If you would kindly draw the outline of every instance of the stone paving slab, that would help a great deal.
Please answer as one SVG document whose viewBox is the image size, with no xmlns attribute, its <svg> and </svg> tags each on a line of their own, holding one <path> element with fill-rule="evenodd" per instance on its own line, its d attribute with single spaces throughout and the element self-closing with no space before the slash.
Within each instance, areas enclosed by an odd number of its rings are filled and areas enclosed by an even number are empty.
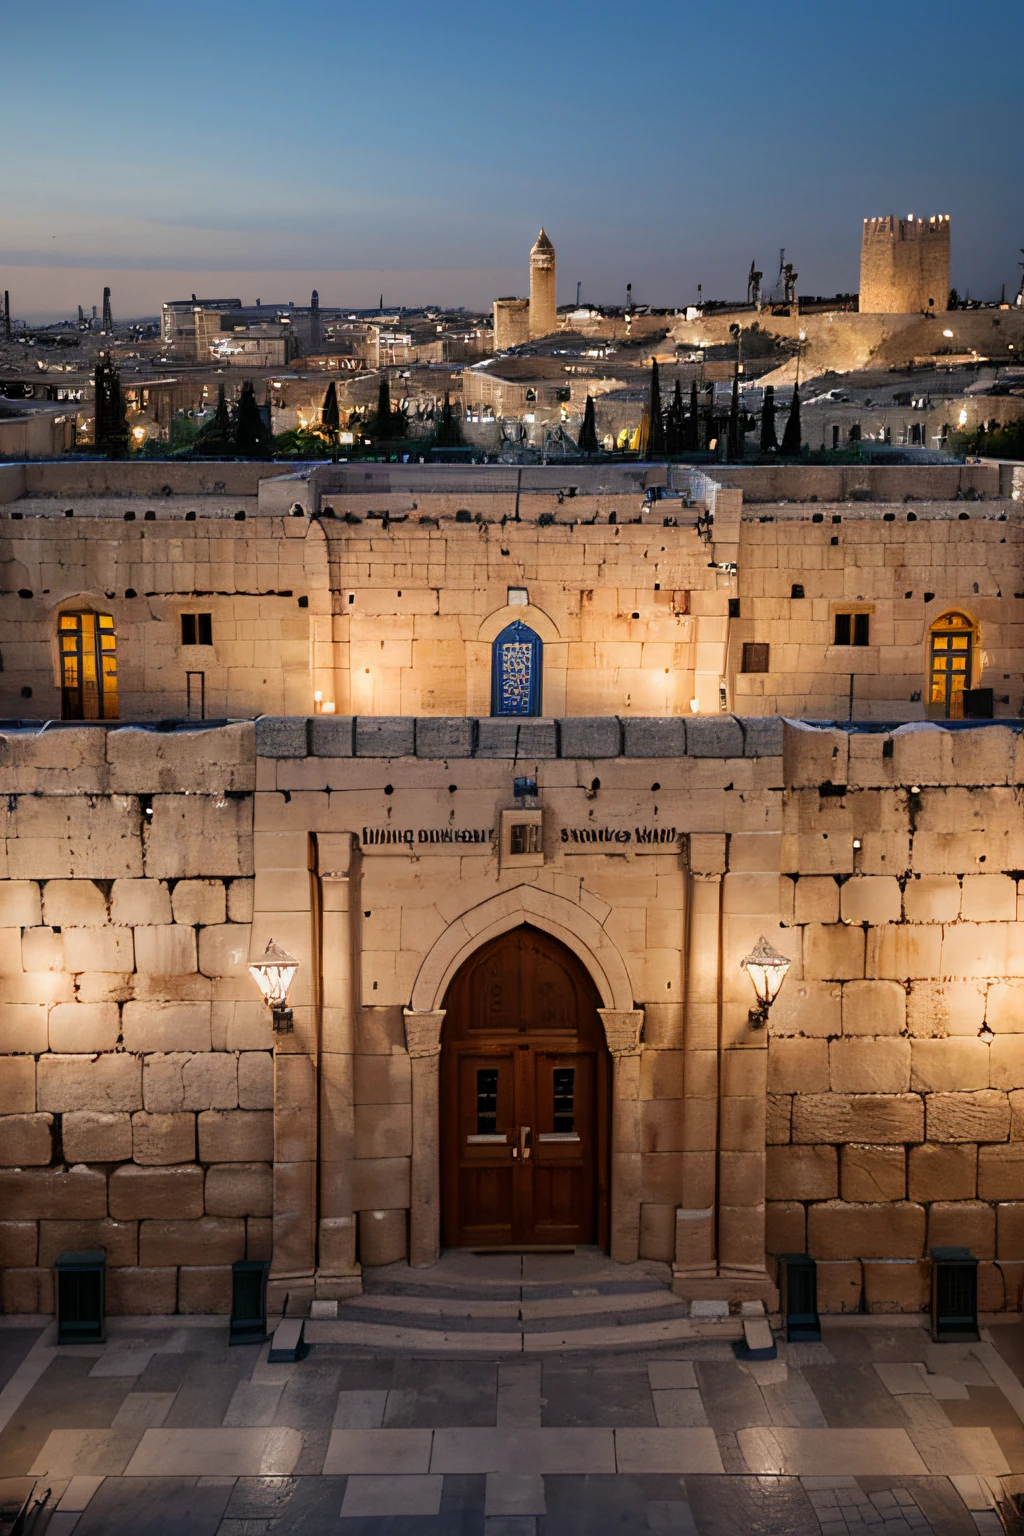
<svg viewBox="0 0 1024 1536">
<path fill-rule="evenodd" d="M 750 1428 L 738 1430 L 737 1441 L 751 1473 L 798 1476 L 820 1474 L 920 1476 L 929 1471 L 905 1429 L 777 1429 Z"/>
<path fill-rule="evenodd" d="M 285 1475 L 294 1469 L 302 1448 L 302 1435 L 293 1428 L 150 1429 L 144 1432 L 137 1449 L 125 1468 L 125 1475 L 147 1477 L 166 1475 L 204 1476 Z"/>
</svg>

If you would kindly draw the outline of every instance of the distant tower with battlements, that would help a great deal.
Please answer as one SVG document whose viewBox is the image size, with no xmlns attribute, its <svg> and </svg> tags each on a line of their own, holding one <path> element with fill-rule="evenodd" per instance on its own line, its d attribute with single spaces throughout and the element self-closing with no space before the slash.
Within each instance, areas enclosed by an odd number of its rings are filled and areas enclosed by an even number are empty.
<svg viewBox="0 0 1024 1536">
<path fill-rule="evenodd" d="M 556 261 L 554 248 L 543 227 L 530 253 L 529 335 L 531 339 L 548 336 L 557 331 L 556 280 Z"/>
<path fill-rule="evenodd" d="M 859 308 L 861 313 L 903 314 L 944 312 L 948 307 L 950 287 L 950 215 L 937 215 L 924 219 L 909 215 L 906 220 L 891 216 L 863 220 Z"/>
</svg>

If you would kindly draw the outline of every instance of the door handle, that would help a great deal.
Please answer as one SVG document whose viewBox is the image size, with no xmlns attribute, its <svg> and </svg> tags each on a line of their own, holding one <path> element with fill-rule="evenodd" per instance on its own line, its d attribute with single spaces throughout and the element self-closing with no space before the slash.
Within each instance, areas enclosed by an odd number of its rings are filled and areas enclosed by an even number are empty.
<svg viewBox="0 0 1024 1536">
<path fill-rule="evenodd" d="M 531 1131 L 529 1126 L 521 1126 L 519 1129 L 519 1152 L 521 1160 L 525 1161 L 529 1159 L 530 1155 L 530 1145 Z"/>
</svg>

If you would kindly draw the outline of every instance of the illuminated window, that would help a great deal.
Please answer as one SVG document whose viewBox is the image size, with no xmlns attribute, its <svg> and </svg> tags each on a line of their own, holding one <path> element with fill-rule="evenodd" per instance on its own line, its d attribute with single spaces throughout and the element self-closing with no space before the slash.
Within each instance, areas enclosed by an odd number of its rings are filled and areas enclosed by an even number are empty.
<svg viewBox="0 0 1024 1536">
<path fill-rule="evenodd" d="M 83 612 L 60 614 L 58 622 L 63 719 L 118 719 L 116 641 L 113 619 L 110 615 Z"/>
<path fill-rule="evenodd" d="M 517 620 L 505 628 L 494 641 L 492 651 L 492 715 L 539 715 L 541 710 L 542 643 L 538 634 Z"/>
<path fill-rule="evenodd" d="M 975 635 L 974 624 L 960 612 L 943 615 L 932 627 L 930 638 L 929 701 L 933 713 L 947 719 L 964 719 L 964 692 L 971 687 L 971 678 Z"/>
<path fill-rule="evenodd" d="M 186 645 L 212 645 L 212 615 L 208 613 L 182 613 L 180 617 L 181 625 L 181 644 Z"/>
</svg>

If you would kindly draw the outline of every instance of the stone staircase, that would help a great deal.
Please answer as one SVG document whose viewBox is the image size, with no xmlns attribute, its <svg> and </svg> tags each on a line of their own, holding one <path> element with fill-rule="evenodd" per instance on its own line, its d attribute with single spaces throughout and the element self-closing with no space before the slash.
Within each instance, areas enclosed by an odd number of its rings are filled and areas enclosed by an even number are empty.
<svg viewBox="0 0 1024 1536">
<path fill-rule="evenodd" d="M 353 1349 L 416 1354 L 528 1354 L 660 1347 L 704 1336 L 724 1340 L 743 1336 L 740 1316 L 707 1316 L 708 1304 L 685 1302 L 672 1294 L 670 1266 L 648 1260 L 629 1265 L 614 1264 L 599 1250 L 580 1249 L 573 1253 L 496 1253 L 448 1252 L 430 1269 L 411 1269 L 405 1263 L 363 1270 L 363 1295 L 338 1302 L 316 1302 L 304 1332 L 308 1343 L 339 1345 Z"/>
</svg>

